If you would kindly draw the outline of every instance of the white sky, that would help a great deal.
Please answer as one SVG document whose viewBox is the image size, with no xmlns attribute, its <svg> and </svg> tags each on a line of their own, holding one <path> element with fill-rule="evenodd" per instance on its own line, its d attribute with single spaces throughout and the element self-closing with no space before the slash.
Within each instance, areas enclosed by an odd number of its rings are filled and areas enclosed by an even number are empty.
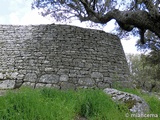
<svg viewBox="0 0 160 120">
<path fill-rule="evenodd" d="M 19 24 L 23 25 L 36 24 L 48 24 L 52 23 L 52 20 L 50 20 L 39 15 L 37 10 L 31 10 L 31 2 L 34 0 L 1 0 L 0 9 L 0 24 Z M 129 40 L 123 40 L 121 41 L 124 49 L 125 53 L 141 53 L 139 52 L 138 52 L 135 46 L 136 40 L 137 39 L 132 38 Z M 111 22 L 107 24 L 107 25 L 103 30 L 107 32 L 111 31 L 114 27 L 113 22 Z M 82 27 L 85 27 L 85 24 L 77 21 L 70 24 L 74 25 L 78 25 Z"/>
</svg>

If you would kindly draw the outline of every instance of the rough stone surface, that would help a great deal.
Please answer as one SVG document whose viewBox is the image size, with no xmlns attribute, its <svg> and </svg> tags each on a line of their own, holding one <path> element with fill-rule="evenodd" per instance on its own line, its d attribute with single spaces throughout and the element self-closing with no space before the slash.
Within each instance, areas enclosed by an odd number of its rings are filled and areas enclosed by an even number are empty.
<svg viewBox="0 0 160 120">
<path fill-rule="evenodd" d="M 63 74 L 63 75 L 60 76 L 60 81 L 68 81 L 69 78 L 68 75 Z"/>
<path fill-rule="evenodd" d="M 14 72 L 13 73 L 12 72 L 10 76 L 12 79 L 16 79 L 17 78 L 18 72 Z"/>
<path fill-rule="evenodd" d="M 86 86 L 90 86 L 90 87 L 95 85 L 95 83 L 93 79 L 89 78 L 80 78 L 78 82 L 80 84 L 78 85 Z"/>
<path fill-rule="evenodd" d="M 103 74 L 102 74 L 99 72 L 95 72 L 91 73 L 91 78 L 95 79 L 96 83 L 97 82 L 103 81 Z"/>
<path fill-rule="evenodd" d="M 37 83 L 36 86 L 36 88 L 41 88 L 46 86 L 46 85 L 41 83 Z"/>
<path fill-rule="evenodd" d="M 43 86 L 42 83 L 46 86 L 57 86 L 60 88 L 70 87 L 74 86 L 73 88 L 78 86 L 83 87 L 98 87 L 102 88 L 107 85 L 108 80 L 113 86 L 118 82 L 123 88 L 125 82 L 128 87 L 130 87 L 129 75 L 129 71 L 128 67 L 122 46 L 120 40 L 117 36 L 106 33 L 103 31 L 90 29 L 86 29 L 78 27 L 66 25 L 59 25 L 52 24 L 48 25 L 30 25 L 26 26 L 20 25 L 0 25 L 0 76 L 0 80 L 4 82 L 1 83 L 6 83 L 6 88 L 10 79 L 12 84 L 13 80 L 17 80 L 16 84 L 20 85 L 21 82 L 24 85 L 30 85 L 33 87 L 39 86 Z"/>
<path fill-rule="evenodd" d="M 29 82 L 25 82 L 21 85 L 26 86 L 28 86 L 26 87 L 31 86 L 31 83 Z"/>
<path fill-rule="evenodd" d="M 3 80 L 5 81 L 0 81 L 0 89 L 13 89 L 15 85 L 15 81 L 13 80 Z"/>
<path fill-rule="evenodd" d="M 98 88 L 103 88 L 101 89 L 107 88 L 111 88 L 113 86 L 111 84 L 102 82 L 99 82 L 98 84 Z"/>
<path fill-rule="evenodd" d="M 24 78 L 24 81 L 35 82 L 37 81 L 37 75 L 34 73 L 27 73 Z"/>
<path fill-rule="evenodd" d="M 3 74 L 1 72 L 0 74 L 0 78 L 2 81 L 3 77 Z"/>
<path fill-rule="evenodd" d="M 65 90 L 74 89 L 77 87 L 72 83 L 66 82 L 62 82 L 61 85 L 61 89 Z"/>
<path fill-rule="evenodd" d="M 42 76 L 41 76 L 39 80 L 39 82 L 44 83 L 49 83 L 49 84 L 53 83 L 57 83 L 59 81 L 59 77 L 60 76 L 51 74 L 47 74 Z"/>
<path fill-rule="evenodd" d="M 148 105 L 143 99 L 136 95 L 125 92 L 120 91 L 115 89 L 110 88 L 106 88 L 105 90 L 104 88 L 104 92 L 110 95 L 111 95 L 112 99 L 116 101 L 122 102 L 126 104 L 131 112 L 136 113 L 143 114 L 149 112 L 149 107 Z"/>
</svg>

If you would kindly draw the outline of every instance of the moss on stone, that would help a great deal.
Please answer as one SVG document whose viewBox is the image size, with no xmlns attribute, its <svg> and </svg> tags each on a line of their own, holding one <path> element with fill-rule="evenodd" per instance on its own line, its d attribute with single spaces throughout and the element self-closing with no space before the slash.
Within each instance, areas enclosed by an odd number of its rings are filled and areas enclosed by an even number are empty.
<svg viewBox="0 0 160 120">
<path fill-rule="evenodd" d="M 134 108 L 132 107 L 138 102 L 134 99 L 129 98 L 128 100 L 124 101 L 125 105 L 129 108 L 128 109 Z"/>
</svg>

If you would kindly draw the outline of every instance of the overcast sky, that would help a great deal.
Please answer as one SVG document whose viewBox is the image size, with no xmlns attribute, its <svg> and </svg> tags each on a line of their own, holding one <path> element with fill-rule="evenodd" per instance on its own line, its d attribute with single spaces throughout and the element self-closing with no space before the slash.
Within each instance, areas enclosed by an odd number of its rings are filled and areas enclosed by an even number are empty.
<svg viewBox="0 0 160 120">
<path fill-rule="evenodd" d="M 48 24 L 53 23 L 52 19 L 50 19 L 50 20 L 39 15 L 37 10 L 31 10 L 31 2 L 34 0 L 1 0 L 0 9 L 0 24 L 18 24 L 22 25 L 35 24 Z M 122 40 L 122 43 L 125 53 L 138 53 L 135 46 L 136 39 L 133 38 L 129 40 Z M 113 24 L 108 24 L 103 30 L 107 32 L 108 32 L 114 28 Z M 84 27 L 85 27 L 85 24 L 81 23 L 78 23 L 79 26 Z M 75 22 L 71 24 L 73 25 L 77 25 L 77 22 Z"/>
</svg>

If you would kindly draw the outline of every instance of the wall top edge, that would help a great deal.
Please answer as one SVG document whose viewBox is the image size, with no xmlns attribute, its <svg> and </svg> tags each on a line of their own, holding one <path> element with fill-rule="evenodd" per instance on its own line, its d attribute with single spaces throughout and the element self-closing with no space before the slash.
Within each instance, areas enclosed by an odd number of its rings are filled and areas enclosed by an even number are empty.
<svg viewBox="0 0 160 120">
<path fill-rule="evenodd" d="M 57 24 L 53 23 L 51 24 L 42 24 L 34 25 L 30 24 L 28 25 L 21 25 L 7 24 L 0 24 L 0 28 L 5 27 L 36 27 L 43 26 L 41 27 L 45 26 L 44 27 L 50 26 L 57 27 L 71 27 L 77 29 L 75 28 L 80 29 L 92 31 L 99 31 L 100 33 L 104 33 L 112 36 L 117 37 L 118 40 L 120 38 L 116 35 L 109 33 L 106 32 L 102 30 L 95 29 L 93 28 L 94 29 L 90 28 L 86 28 L 72 25 L 62 24 Z"/>
</svg>

